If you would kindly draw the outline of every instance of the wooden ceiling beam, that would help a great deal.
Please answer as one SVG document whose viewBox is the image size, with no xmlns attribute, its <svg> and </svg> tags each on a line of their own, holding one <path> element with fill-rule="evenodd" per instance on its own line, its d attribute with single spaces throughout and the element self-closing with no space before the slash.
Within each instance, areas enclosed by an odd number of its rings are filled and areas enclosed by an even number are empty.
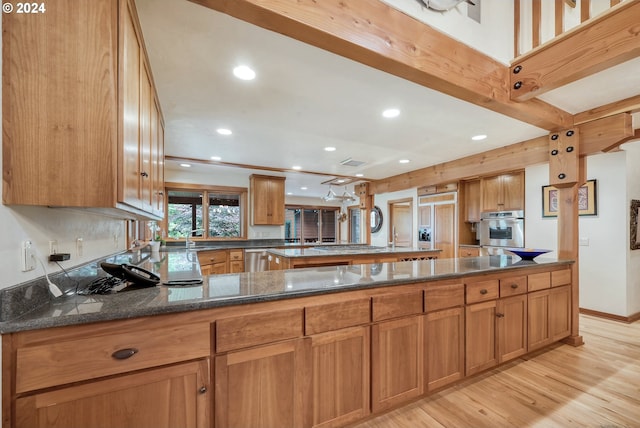
<svg viewBox="0 0 640 428">
<path fill-rule="evenodd" d="M 369 188 L 370 195 L 390 192 L 428 185 L 434 185 L 452 182 L 467 178 L 504 172 L 510 170 L 522 169 L 530 165 L 549 162 L 549 150 L 548 135 L 444 163 L 371 182 Z M 610 150 L 617 145 L 629 140 L 634 134 L 631 122 L 631 114 L 623 113 L 617 115 L 601 119 L 578 126 L 580 134 L 580 156 L 585 156 Z"/>
<path fill-rule="evenodd" d="M 634 113 L 640 111 L 640 94 L 623 100 L 617 101 L 592 109 L 579 113 L 574 116 L 574 124 L 577 125 L 610 116 L 625 112 L 629 112 Z"/>
<path fill-rule="evenodd" d="M 546 92 L 640 56 L 640 0 L 628 0 L 617 5 L 602 14 L 555 38 L 551 41 L 514 60 L 511 67 L 510 77 L 511 99 L 519 101 L 526 101 Z"/>
<path fill-rule="evenodd" d="M 271 30 L 446 94 L 547 130 L 561 129 L 572 126 L 573 115 L 539 100 L 524 103 L 510 100 L 509 68 L 486 55 L 377 0 L 190 0 L 196 3 L 232 16 L 263 28 Z"/>
</svg>

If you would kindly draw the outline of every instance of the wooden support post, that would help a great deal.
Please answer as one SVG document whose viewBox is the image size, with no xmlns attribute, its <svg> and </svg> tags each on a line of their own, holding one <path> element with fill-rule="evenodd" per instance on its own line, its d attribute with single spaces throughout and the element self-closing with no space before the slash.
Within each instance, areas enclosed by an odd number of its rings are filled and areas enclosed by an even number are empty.
<svg viewBox="0 0 640 428">
<path fill-rule="evenodd" d="M 576 260 L 571 267 L 572 276 L 571 311 L 571 336 L 565 339 L 565 343 L 578 346 L 583 344 L 583 340 L 579 333 L 579 222 L 578 189 L 585 179 L 585 160 L 579 156 L 580 136 L 578 128 L 549 134 L 549 183 L 558 188 L 558 259 Z"/>
</svg>

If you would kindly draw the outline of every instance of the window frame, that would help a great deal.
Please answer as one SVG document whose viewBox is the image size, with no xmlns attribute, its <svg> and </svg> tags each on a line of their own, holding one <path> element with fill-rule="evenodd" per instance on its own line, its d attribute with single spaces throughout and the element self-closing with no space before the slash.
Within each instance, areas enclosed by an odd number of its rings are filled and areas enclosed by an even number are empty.
<svg viewBox="0 0 640 428">
<path fill-rule="evenodd" d="M 285 224 L 286 222 L 286 211 L 290 209 L 300 209 L 303 213 L 305 209 L 306 210 L 328 210 L 335 211 L 336 216 L 341 210 L 342 206 L 314 205 L 287 204 L 285 204 Z M 342 233 L 340 223 L 336 217 L 335 226 L 336 230 L 335 237 L 335 243 L 340 242 L 341 234 Z M 322 235 L 322 216 L 319 212 L 319 220 L 318 231 L 320 242 L 324 242 Z M 301 229 L 301 240 L 304 241 L 304 230 Z M 308 244 L 307 242 L 300 242 L 301 245 Z M 283 239 L 287 240 L 286 235 Z"/>
<path fill-rule="evenodd" d="M 186 183 L 172 182 L 165 182 L 165 211 L 165 215 L 162 222 L 163 231 L 168 231 L 169 199 L 169 191 L 191 191 L 203 193 L 202 207 L 203 211 L 203 226 L 204 232 L 202 237 L 195 236 L 188 239 L 191 241 L 221 241 L 246 240 L 248 235 L 248 218 L 249 214 L 248 203 L 248 188 L 240 187 Z M 241 219 L 240 223 L 240 236 L 236 237 L 212 237 L 208 236 L 209 230 L 209 193 L 216 193 L 239 194 L 240 212 Z M 184 242 L 187 237 L 179 239 L 166 237 L 164 239 L 168 242 Z"/>
</svg>

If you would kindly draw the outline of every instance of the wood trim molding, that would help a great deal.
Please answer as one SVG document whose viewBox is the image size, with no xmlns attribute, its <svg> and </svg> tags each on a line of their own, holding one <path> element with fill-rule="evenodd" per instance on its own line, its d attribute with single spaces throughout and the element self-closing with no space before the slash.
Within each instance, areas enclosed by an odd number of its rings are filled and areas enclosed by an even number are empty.
<svg viewBox="0 0 640 428">
<path fill-rule="evenodd" d="M 629 0 L 616 5 L 600 15 L 581 24 L 513 61 L 510 76 L 511 99 L 521 101 L 528 100 L 546 92 L 640 56 L 640 34 L 636 25 L 640 19 L 640 0 Z M 521 67 L 519 73 L 514 74 L 515 67 Z"/>
<path fill-rule="evenodd" d="M 556 0 L 555 3 L 554 15 L 555 21 L 555 36 L 558 36 L 563 33 L 564 29 L 564 4 L 563 0 Z"/>
<path fill-rule="evenodd" d="M 381 1 L 361 1 L 327 0 L 319 1 L 269 0 L 190 0 L 193 2 L 326 50 L 454 97 L 548 130 L 568 128 L 573 125 L 572 116 L 568 113 L 540 100 L 534 100 L 524 103 L 511 100 L 509 86 L 509 69 L 494 59 L 391 7 Z"/>
<path fill-rule="evenodd" d="M 622 316 L 593 310 L 582 308 L 580 308 L 580 314 L 592 316 L 606 319 L 619 322 L 630 323 L 640 320 L 640 312 L 633 314 L 629 316 Z"/>
</svg>

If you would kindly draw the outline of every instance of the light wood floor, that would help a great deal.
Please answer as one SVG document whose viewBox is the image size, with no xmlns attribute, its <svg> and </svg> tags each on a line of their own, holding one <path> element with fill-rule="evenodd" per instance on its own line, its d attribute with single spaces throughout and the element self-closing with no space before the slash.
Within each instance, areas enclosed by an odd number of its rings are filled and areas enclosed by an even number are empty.
<svg viewBox="0 0 640 428">
<path fill-rule="evenodd" d="M 585 342 L 581 347 L 559 345 L 544 353 L 528 356 L 399 409 L 357 425 L 356 428 L 477 427 L 600 427 L 605 428 L 640 427 L 640 322 L 627 324 L 581 315 L 580 330 Z"/>
</svg>

